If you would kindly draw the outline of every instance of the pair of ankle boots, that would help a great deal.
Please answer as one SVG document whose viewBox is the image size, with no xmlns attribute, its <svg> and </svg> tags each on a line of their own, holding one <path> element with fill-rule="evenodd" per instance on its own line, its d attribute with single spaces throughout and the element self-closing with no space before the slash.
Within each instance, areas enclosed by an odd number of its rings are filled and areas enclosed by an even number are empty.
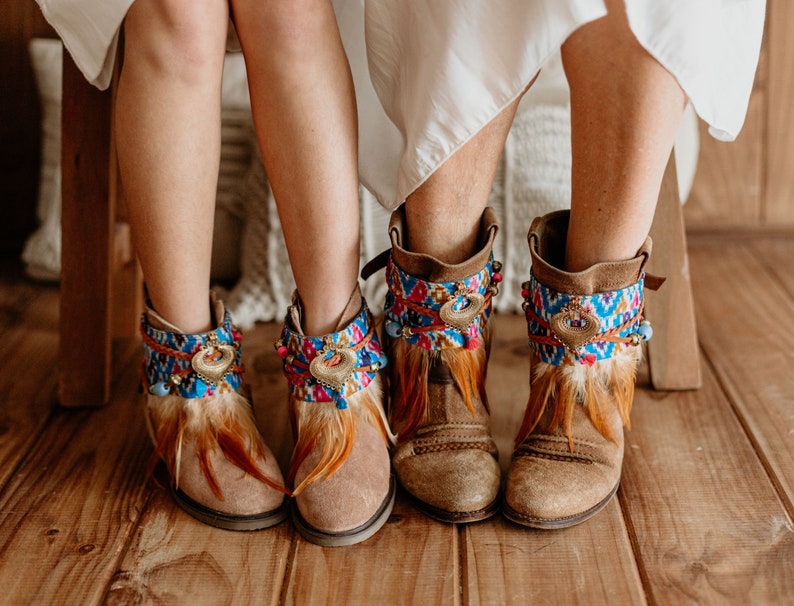
<svg viewBox="0 0 794 606">
<path fill-rule="evenodd" d="M 201 334 L 188 336 L 147 308 L 143 318 L 145 407 L 147 423 L 155 446 L 155 461 L 160 458 L 167 467 L 172 495 L 179 506 L 198 519 L 213 526 L 233 530 L 258 530 L 283 522 L 290 514 L 288 497 L 293 496 L 292 518 L 301 535 L 314 543 L 331 546 L 350 545 L 367 539 L 386 522 L 394 503 L 396 484 L 391 472 L 389 445 L 392 438 L 382 404 L 383 396 L 378 372 L 385 362 L 372 314 L 356 288 L 335 332 L 321 337 L 306 336 L 301 328 L 301 306 L 297 294 L 287 314 L 281 336 L 276 345 L 290 389 L 289 410 L 296 443 L 286 483 L 276 461 L 256 428 L 241 366 L 241 337 L 221 303 L 211 300 L 217 329 Z"/>
<path fill-rule="evenodd" d="M 539 528 L 559 528 L 579 523 L 603 509 L 617 490 L 623 457 L 623 426 L 628 424 L 641 343 L 652 335 L 650 325 L 642 319 L 644 268 L 651 252 L 649 239 L 631 260 L 598 264 L 577 274 L 563 271 L 569 212 L 563 210 L 534 220 L 528 236 L 533 272 L 522 288 L 532 358 L 530 396 L 509 467 L 502 499 L 498 453 L 490 432 L 485 380 L 490 347 L 491 303 L 502 279 L 500 264 L 493 260 L 492 250 L 497 228 L 494 212 L 487 208 L 481 222 L 478 251 L 466 262 L 453 266 L 403 248 L 404 221 L 399 211 L 394 214 L 389 228 L 393 249 L 387 266 L 386 345 L 390 360 L 391 423 L 397 438 L 392 464 L 400 483 L 427 515 L 446 522 L 471 522 L 489 518 L 501 508 L 505 516 L 518 524 Z"/>
<path fill-rule="evenodd" d="M 628 420 L 640 343 L 651 333 L 642 319 L 643 268 L 650 251 L 649 243 L 630 261 L 597 265 L 576 275 L 561 271 L 568 213 L 553 213 L 533 223 L 529 237 L 534 272 L 523 292 L 533 358 L 530 401 L 516 443 L 502 500 L 497 448 L 490 434 L 485 382 L 489 351 L 492 299 L 498 292 L 501 265 L 491 255 L 498 224 L 489 208 L 483 215 L 478 252 L 461 265 L 451 265 L 405 250 L 403 213 L 395 211 L 389 227 L 392 249 L 387 264 L 388 291 L 381 347 L 372 314 L 356 289 L 336 331 L 318 338 L 302 332 L 300 301 L 296 296 L 276 345 L 290 389 L 289 410 L 296 442 L 287 483 L 257 430 L 242 377 L 241 338 L 220 303 L 212 302 L 217 328 L 201 335 L 186 335 L 148 309 L 142 323 L 147 420 L 157 456 L 166 462 L 176 503 L 201 521 L 227 529 L 252 530 L 274 525 L 288 517 L 287 495 L 295 496 L 291 514 L 297 530 L 308 540 L 323 545 L 350 545 L 372 536 L 387 520 L 396 496 L 392 468 L 404 489 L 430 517 L 449 522 L 472 522 L 488 518 L 502 508 L 509 519 L 529 527 L 554 528 L 578 523 L 603 508 L 617 489 L 622 458 L 622 427 Z M 381 369 L 386 367 L 391 398 L 389 420 L 384 411 Z"/>
</svg>

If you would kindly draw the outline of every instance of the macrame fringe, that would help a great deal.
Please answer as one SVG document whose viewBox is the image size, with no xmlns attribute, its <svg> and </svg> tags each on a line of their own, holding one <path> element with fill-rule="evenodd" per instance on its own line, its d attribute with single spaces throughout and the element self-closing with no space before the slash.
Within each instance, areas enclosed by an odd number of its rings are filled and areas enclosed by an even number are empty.
<svg viewBox="0 0 794 606">
<path fill-rule="evenodd" d="M 485 381 L 487 368 L 490 334 L 489 326 L 484 326 L 482 333 L 483 344 L 472 350 L 461 348 L 431 351 L 410 344 L 400 338 L 386 338 L 389 359 L 393 361 L 387 368 L 389 374 L 391 398 L 391 421 L 400 439 L 411 436 L 425 421 L 428 407 L 428 382 L 430 369 L 434 363 L 440 363 L 448 368 L 452 378 L 464 402 L 471 413 L 475 414 L 474 398 L 479 398 L 486 410 L 490 413 L 485 388 Z"/>
<path fill-rule="evenodd" d="M 259 469 L 257 461 L 265 459 L 265 450 L 255 423 L 252 410 L 246 398 L 236 391 L 227 391 L 216 395 L 199 399 L 184 399 L 177 395 L 169 395 L 162 397 L 146 394 L 146 421 L 155 449 L 150 466 L 152 471 L 158 459 L 162 459 L 167 467 L 174 487 L 178 489 L 181 469 L 183 444 L 192 442 L 198 459 L 198 464 L 214 495 L 223 502 L 224 496 L 215 474 L 210 456 L 218 448 L 227 460 L 251 476 L 278 491 L 287 494 L 287 489 L 269 478 Z"/>
<path fill-rule="evenodd" d="M 383 391 L 379 374 L 367 387 L 347 397 L 348 408 L 339 410 L 333 403 L 321 402 L 308 402 L 289 396 L 290 416 L 293 430 L 296 440 L 288 480 L 292 485 L 302 463 L 311 455 L 320 457 L 311 472 L 292 490 L 292 494 L 297 496 L 312 482 L 330 477 L 343 465 L 353 448 L 358 422 L 369 423 L 379 428 L 386 442 L 394 442 L 394 437 L 389 428 L 383 408 Z"/>
<path fill-rule="evenodd" d="M 530 394 L 523 421 L 515 442 L 516 449 L 530 436 L 545 415 L 551 415 L 548 431 L 561 427 L 568 439 L 570 451 L 575 451 L 571 428 L 574 409 L 577 405 L 584 405 L 595 428 L 608 439 L 617 443 L 617 439 L 608 421 L 608 413 L 611 407 L 617 406 L 624 426 L 629 427 L 637 366 L 642 356 L 641 347 L 628 347 L 614 357 L 596 362 L 591 366 L 586 364 L 576 365 L 556 366 L 538 361 L 534 361 L 530 390 Z"/>
</svg>

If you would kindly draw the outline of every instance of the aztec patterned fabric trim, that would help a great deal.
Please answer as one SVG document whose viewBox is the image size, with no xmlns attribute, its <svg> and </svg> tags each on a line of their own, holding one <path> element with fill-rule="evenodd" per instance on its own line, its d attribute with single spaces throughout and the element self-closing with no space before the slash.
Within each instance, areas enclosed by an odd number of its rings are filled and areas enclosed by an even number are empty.
<svg viewBox="0 0 794 606">
<path fill-rule="evenodd" d="M 491 257 L 485 267 L 477 273 L 455 282 L 430 282 L 411 275 L 401 269 L 390 256 L 386 269 L 388 290 L 385 303 L 385 330 L 391 337 L 400 337 L 410 344 L 428 350 L 441 350 L 465 347 L 472 350 L 480 345 L 479 336 L 492 311 L 492 297 L 498 290 L 497 285 L 501 278 L 499 271 L 501 265 Z"/>
<path fill-rule="evenodd" d="M 527 320 L 530 347 L 541 361 L 555 366 L 581 364 L 592 364 L 597 361 L 613 357 L 620 351 L 645 339 L 642 321 L 644 274 L 640 277 L 639 281 L 625 288 L 586 296 L 577 296 L 558 292 L 543 285 L 531 273 L 531 279 L 523 286 L 524 308 Z"/>
<path fill-rule="evenodd" d="M 339 410 L 347 409 L 347 397 L 367 387 L 374 379 L 378 370 L 387 364 L 376 333 L 374 319 L 365 302 L 362 309 L 349 325 L 342 330 L 322 337 L 312 337 L 301 335 L 287 327 L 286 322 L 276 346 L 278 354 L 284 359 L 283 368 L 293 397 L 301 401 L 334 403 Z"/>
<path fill-rule="evenodd" d="M 143 316 L 141 327 L 144 343 L 144 375 L 148 390 L 152 395 L 165 396 L 175 390 L 177 395 L 190 399 L 208 397 L 227 390 L 237 391 L 243 383 L 243 368 L 240 361 L 242 335 L 231 323 L 230 313 L 226 312 L 221 326 L 210 332 L 192 335 L 169 332 L 153 328 Z"/>
</svg>

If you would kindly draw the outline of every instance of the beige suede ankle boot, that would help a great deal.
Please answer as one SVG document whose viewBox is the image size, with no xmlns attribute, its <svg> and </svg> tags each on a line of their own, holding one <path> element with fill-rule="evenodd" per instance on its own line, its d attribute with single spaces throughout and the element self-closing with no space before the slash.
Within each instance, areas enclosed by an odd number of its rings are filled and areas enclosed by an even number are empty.
<svg viewBox="0 0 794 606">
<path fill-rule="evenodd" d="M 276 349 L 284 361 L 284 372 L 290 386 L 289 407 L 296 442 L 289 476 L 295 498 L 292 520 L 300 534 L 309 541 L 323 546 L 340 546 L 358 543 L 374 535 L 387 521 L 394 504 L 396 483 L 392 476 L 388 444 L 393 439 L 386 420 L 379 369 L 387 364 L 375 328 L 374 319 L 357 286 L 335 332 L 317 338 L 305 335 L 301 326 L 301 307 L 297 292 L 288 311 L 281 337 L 276 343 Z"/>
<path fill-rule="evenodd" d="M 650 325 L 642 320 L 643 307 L 644 267 L 651 253 L 650 238 L 630 260 L 597 264 L 582 272 L 570 273 L 563 270 L 569 211 L 559 211 L 534 220 L 528 235 L 533 274 L 522 292 L 532 352 L 530 396 L 508 473 L 503 514 L 521 525 L 539 528 L 560 528 L 580 523 L 604 508 L 616 491 L 619 483 L 624 449 L 623 426 L 628 425 L 633 396 L 636 369 L 641 356 L 641 342 L 651 337 Z"/>
<path fill-rule="evenodd" d="M 147 307 L 141 325 L 145 354 L 143 373 L 146 421 L 155 447 L 155 456 L 163 460 L 170 474 L 172 495 L 179 506 L 204 523 L 229 530 L 256 530 L 274 525 L 287 518 L 284 483 L 274 455 L 264 443 L 257 429 L 243 379 L 241 360 L 241 335 L 231 323 L 231 319 L 221 303 L 211 298 L 211 304 L 217 329 L 201 334 L 185 334 Z"/>
<path fill-rule="evenodd" d="M 427 515 L 448 522 L 471 522 L 491 517 L 497 511 L 500 476 L 497 448 L 490 434 L 488 406 L 484 386 L 489 350 L 491 300 L 501 279 L 500 264 L 492 260 L 492 248 L 497 229 L 495 214 L 487 208 L 482 218 L 478 252 L 465 262 L 457 265 L 447 265 L 427 255 L 411 253 L 403 246 L 404 218 L 402 209 L 393 213 L 389 229 L 392 245 L 391 256 L 387 265 L 387 293 L 385 328 L 389 358 L 390 420 L 399 439 L 392 460 L 399 482 Z"/>
</svg>

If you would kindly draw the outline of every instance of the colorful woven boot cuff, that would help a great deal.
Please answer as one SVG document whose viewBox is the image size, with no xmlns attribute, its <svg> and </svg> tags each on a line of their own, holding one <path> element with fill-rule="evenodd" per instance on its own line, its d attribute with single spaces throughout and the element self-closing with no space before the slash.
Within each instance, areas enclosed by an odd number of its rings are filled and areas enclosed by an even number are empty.
<svg viewBox="0 0 794 606">
<path fill-rule="evenodd" d="M 202 334 L 190 335 L 161 330 L 151 327 L 144 314 L 141 324 L 145 355 L 143 372 L 145 385 L 151 395 L 162 396 L 173 394 L 190 399 L 209 397 L 228 390 L 237 391 L 243 383 L 243 367 L 240 362 L 242 334 L 231 324 L 230 314 L 226 311 L 222 324 L 216 329 Z"/>
<path fill-rule="evenodd" d="M 320 402 L 334 403 L 339 410 L 348 409 L 347 397 L 367 387 L 374 379 L 378 370 L 386 366 L 386 356 L 382 352 L 371 313 L 364 302 L 361 312 L 342 330 L 322 337 L 304 336 L 288 328 L 286 321 L 280 338 L 275 344 L 278 354 L 283 360 L 284 373 L 288 381 L 291 394 L 297 399 L 308 402 Z"/>
<path fill-rule="evenodd" d="M 556 366 L 580 364 L 591 365 L 600 360 L 614 357 L 621 350 L 652 338 L 652 329 L 650 323 L 642 319 L 644 272 L 639 281 L 623 289 L 580 296 L 558 292 L 542 284 L 531 274 L 530 280 L 522 285 L 523 308 L 526 314 L 530 347 L 542 362 Z"/>
<path fill-rule="evenodd" d="M 388 288 L 385 305 L 385 331 L 393 338 L 402 338 L 410 344 L 428 350 L 442 350 L 464 347 L 471 351 L 480 346 L 482 329 L 492 312 L 492 297 L 498 293 L 498 285 L 502 279 L 500 263 L 491 256 L 485 267 L 477 273 L 455 282 L 430 282 L 408 274 L 389 257 L 386 271 Z"/>
</svg>

